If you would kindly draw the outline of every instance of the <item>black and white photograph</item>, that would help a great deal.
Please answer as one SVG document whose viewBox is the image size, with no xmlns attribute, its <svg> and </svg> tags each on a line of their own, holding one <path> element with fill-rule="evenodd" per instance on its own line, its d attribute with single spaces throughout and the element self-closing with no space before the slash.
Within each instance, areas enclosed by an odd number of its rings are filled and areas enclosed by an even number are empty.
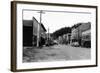
<svg viewBox="0 0 100 73">
<path fill-rule="evenodd" d="M 97 53 L 97 29 L 97 7 L 95 6 L 76 5 L 64 4 L 43 3 L 38 3 L 32 2 L 34 3 L 28 2 L 15 2 L 15 11 L 15 19 L 12 19 L 14 24 L 13 23 L 12 27 L 14 35 L 16 33 L 16 37 L 15 35 L 12 36 L 17 40 L 15 41 L 11 41 L 15 43 L 13 44 L 12 44 L 15 49 L 12 50 L 14 56 L 15 55 L 17 56 L 15 57 L 11 57 L 15 59 L 14 60 L 13 62 L 15 65 L 16 70 L 21 70 L 19 69 L 26 70 L 33 70 L 38 69 L 36 70 L 43 69 L 51 69 L 56 68 L 54 69 L 61 68 L 66 68 L 83 67 L 96 66 L 97 64 L 97 60 L 96 62 L 97 57 L 96 53 Z M 14 2 L 13 5 L 14 7 Z"/>
<path fill-rule="evenodd" d="M 76 60 L 80 60 L 91 59 L 91 19 L 91 13 L 87 12 L 67 11 L 56 11 L 50 10 L 52 11 L 44 10 L 23 10 L 23 62 L 35 62 L 52 61 L 58 61 Z"/>
</svg>

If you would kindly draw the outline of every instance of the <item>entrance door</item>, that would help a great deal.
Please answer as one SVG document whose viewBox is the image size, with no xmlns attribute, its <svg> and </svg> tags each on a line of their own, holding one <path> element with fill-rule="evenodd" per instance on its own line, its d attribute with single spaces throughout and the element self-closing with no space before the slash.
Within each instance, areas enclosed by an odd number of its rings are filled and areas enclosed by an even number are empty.
<svg viewBox="0 0 100 73">
<path fill-rule="evenodd" d="M 23 46 L 32 46 L 32 40 L 33 28 L 30 26 L 23 26 Z"/>
</svg>

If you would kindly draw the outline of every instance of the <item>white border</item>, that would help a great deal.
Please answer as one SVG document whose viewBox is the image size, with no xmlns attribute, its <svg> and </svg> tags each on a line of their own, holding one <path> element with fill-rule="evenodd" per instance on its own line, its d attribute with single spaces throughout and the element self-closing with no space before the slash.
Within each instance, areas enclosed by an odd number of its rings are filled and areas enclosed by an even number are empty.
<svg viewBox="0 0 100 73">
<path fill-rule="evenodd" d="M 21 4 L 17 4 L 17 69 L 30 69 L 34 68 L 32 69 L 39 68 L 56 67 L 73 66 L 88 65 L 95 65 L 96 61 L 95 63 L 96 55 L 96 49 L 95 45 L 96 47 L 96 43 L 95 39 L 96 41 L 96 35 L 95 37 L 96 33 L 96 28 L 95 30 L 96 26 L 96 20 L 93 19 L 96 19 L 95 12 L 96 12 L 94 8 L 86 8 L 72 7 L 66 7 L 52 6 L 36 5 Z M 91 33 L 92 31 L 91 36 L 91 48 L 92 46 L 91 51 L 91 60 L 85 60 L 71 61 L 62 61 L 48 62 L 43 62 L 35 63 L 37 62 L 31 63 L 22 63 L 22 51 L 23 53 L 22 48 L 23 48 L 22 43 L 23 39 L 22 41 L 22 29 L 23 31 L 22 24 L 22 9 L 34 9 L 38 10 L 36 9 L 42 10 L 50 9 L 49 10 L 67 11 L 65 10 L 69 11 L 67 10 L 71 11 L 75 11 L 84 12 L 84 11 L 91 12 L 91 23 L 92 21 L 91 26 L 92 24 L 91 29 Z"/>
</svg>

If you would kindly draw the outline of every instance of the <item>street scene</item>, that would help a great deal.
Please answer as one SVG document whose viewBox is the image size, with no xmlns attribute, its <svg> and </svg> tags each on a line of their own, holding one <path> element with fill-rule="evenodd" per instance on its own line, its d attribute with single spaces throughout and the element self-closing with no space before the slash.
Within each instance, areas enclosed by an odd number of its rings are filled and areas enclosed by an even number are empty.
<svg viewBox="0 0 100 73">
<path fill-rule="evenodd" d="M 76 60 L 84 60 L 92 58 L 91 57 L 91 55 L 90 50 L 91 52 L 90 48 L 85 48 L 77 47 L 73 47 L 69 45 L 65 46 L 67 45 L 57 45 L 49 47 L 37 48 L 34 49 L 30 48 L 25 48 L 24 51 L 24 57 L 22 58 L 24 58 L 23 62 L 41 62 L 56 61 L 61 61 Z"/>
<path fill-rule="evenodd" d="M 65 12 L 49 11 L 42 10 L 38 11 L 24 11 L 23 14 L 23 62 L 43 62 L 56 61 L 60 61 L 77 60 L 86 60 L 91 59 L 91 29 L 90 14 L 76 12 L 70 13 L 66 11 L 66 14 Z"/>
</svg>

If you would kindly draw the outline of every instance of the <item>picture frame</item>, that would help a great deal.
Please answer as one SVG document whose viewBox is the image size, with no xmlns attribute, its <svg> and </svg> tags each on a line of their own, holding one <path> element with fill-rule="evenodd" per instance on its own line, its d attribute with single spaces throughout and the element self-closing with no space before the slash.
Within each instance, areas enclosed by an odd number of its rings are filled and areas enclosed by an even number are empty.
<svg viewBox="0 0 100 73">
<path fill-rule="evenodd" d="M 98 8 L 97 6 L 83 5 L 66 4 L 54 3 L 33 2 L 20 1 L 12 1 L 11 4 L 11 71 L 15 72 L 26 71 L 48 70 L 59 69 L 79 68 L 88 67 L 95 67 L 98 65 L 97 58 L 97 46 L 98 36 L 97 38 L 98 33 L 97 29 L 98 15 L 97 16 Z M 70 40 L 67 40 L 67 42 L 61 41 L 61 40 L 63 36 L 63 40 L 65 34 L 62 35 L 57 33 L 57 28 L 62 29 L 59 27 L 66 27 L 66 29 L 67 30 L 68 29 L 67 27 L 69 27 L 71 28 L 71 32 L 66 33 L 66 34 L 70 33 Z M 76 32 L 72 31 L 75 29 L 76 30 L 77 29 L 78 34 L 77 32 L 78 41 L 77 39 L 73 40 L 72 38 L 73 38 Z M 45 32 L 45 37 L 47 37 L 47 40 L 46 40 L 43 39 L 41 44 L 40 41 L 40 40 L 42 36 Z M 64 51 L 62 52 L 63 53 L 59 52 L 59 47 L 63 46 L 61 47 L 67 47 L 60 51 Z M 70 46 L 72 47 L 73 50 L 69 50 L 70 48 L 68 48 L 67 52 L 64 52 L 69 45 Z M 66 53 L 73 53 L 68 56 L 66 58 Z M 49 43 L 51 38 L 52 38 L 53 44 Z M 56 46 L 57 50 L 53 50 L 54 49 L 56 48 L 51 48 L 52 46 L 55 47 L 56 44 Z M 53 35 L 57 34 L 56 35 L 61 35 L 61 36 L 51 36 Z M 82 37 L 90 37 L 87 39 L 85 39 Z M 79 44 L 79 38 L 80 38 L 81 42 Z M 88 39 L 88 44 L 87 46 L 86 42 Z M 41 50 L 40 46 L 42 43 L 42 48 Z M 83 51 L 82 53 L 83 49 L 87 49 L 84 52 Z M 86 36 L 87 32 L 90 35 Z M 45 55 L 47 54 L 50 55 L 50 57 Z M 45 42 L 45 44 L 43 44 L 43 41 L 44 40 Z M 73 22 L 73 25 L 71 25 L 71 22 Z M 88 29 L 90 30 L 88 31 L 84 32 Z M 44 48 L 46 47 L 46 51 L 43 51 L 45 50 Z M 48 49 L 48 48 L 52 49 L 52 50 L 52 51 Z M 75 51 L 77 49 L 79 50 L 77 50 L 75 54 Z M 65 53 L 64 55 L 60 55 L 64 53 Z M 85 43 L 82 42 L 85 40 Z M 55 24 L 55 25 L 53 24 L 54 22 Z M 62 32 L 60 31 L 59 31 L 60 33 Z M 50 33 L 53 32 L 53 34 Z M 35 34 L 36 36 L 36 37 L 34 36 Z M 46 41 L 47 41 L 47 43 L 46 45 Z M 36 48 L 35 49 L 35 50 L 32 49 Z M 45 52 L 47 53 L 45 54 L 44 54 Z M 53 52 L 53 54 L 50 53 Z M 54 53 L 58 52 L 57 53 L 57 54 Z M 87 29 L 82 29 L 85 28 Z M 81 38 L 80 36 L 81 33 Z M 55 61 L 50 61 L 53 60 Z M 45 23 L 45 27 L 44 25 Z M 86 23 L 86 27 L 85 25 Z M 55 34 L 54 32 L 55 30 Z M 36 38 L 36 42 L 35 40 Z"/>
</svg>

